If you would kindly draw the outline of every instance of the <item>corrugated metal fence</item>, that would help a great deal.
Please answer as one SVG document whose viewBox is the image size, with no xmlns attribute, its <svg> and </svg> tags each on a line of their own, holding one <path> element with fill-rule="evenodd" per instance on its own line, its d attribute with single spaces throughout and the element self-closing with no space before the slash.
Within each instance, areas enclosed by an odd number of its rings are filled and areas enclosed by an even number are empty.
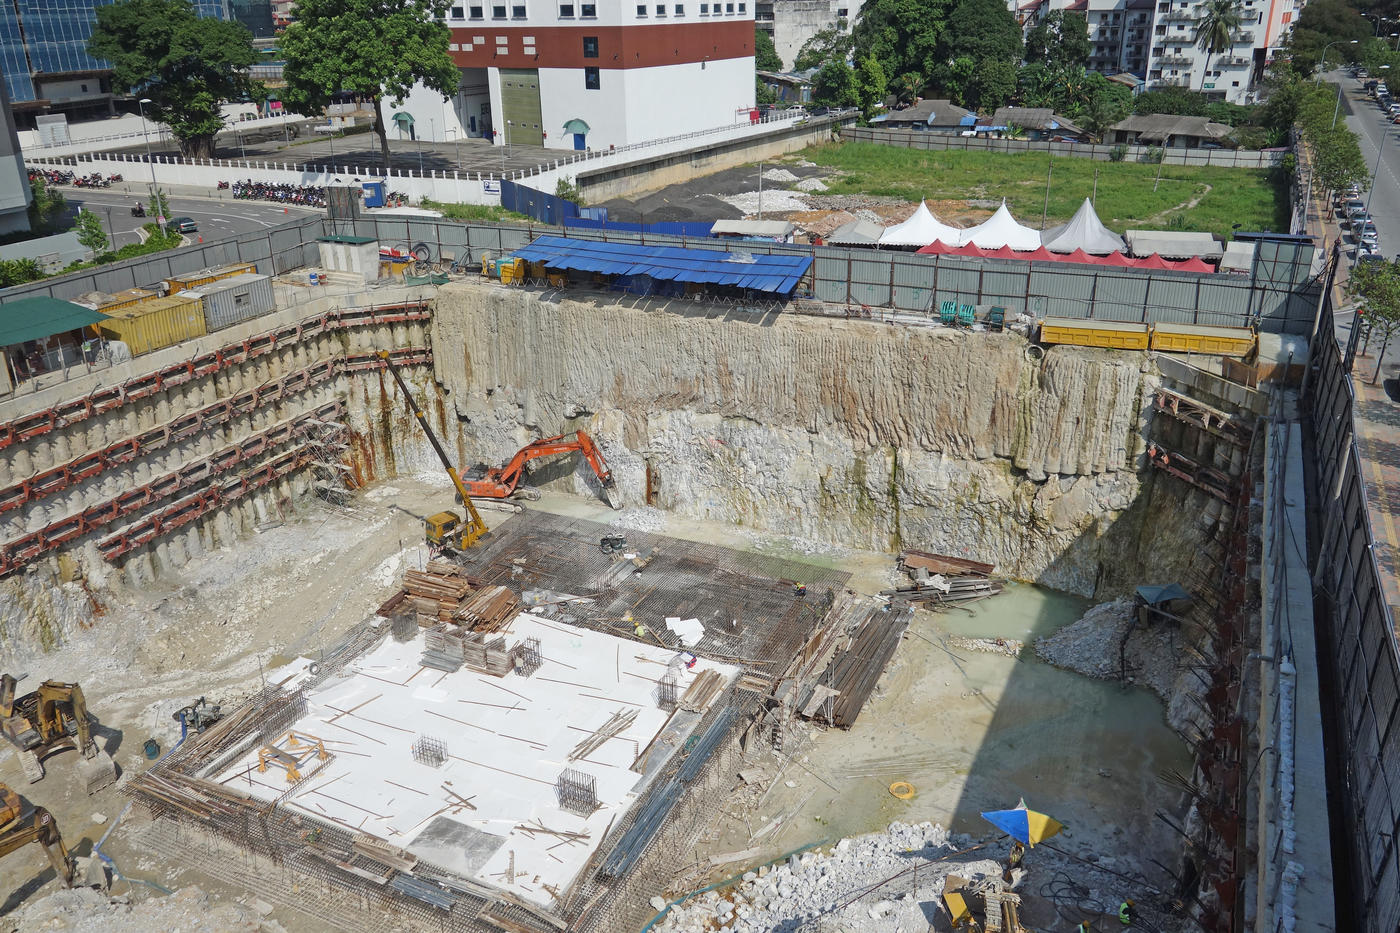
<svg viewBox="0 0 1400 933">
<path fill-rule="evenodd" d="M 1058 142 L 982 137 L 966 137 L 936 132 L 899 130 L 870 127 L 848 127 L 841 130 L 843 141 L 868 142 L 910 149 L 996 152 L 1005 153 L 1047 152 L 1055 156 L 1084 158 L 1108 162 L 1119 145 Z M 1162 163 L 1170 165 L 1210 166 L 1241 168 L 1268 168 L 1281 164 L 1288 150 L 1241 150 L 1221 148 L 1164 148 L 1125 144 L 1123 161 L 1137 162 L 1150 153 L 1162 152 Z"/>
<path fill-rule="evenodd" d="M 1393 933 L 1400 928 L 1400 739 L 1400 659 L 1392 615 L 1383 595 L 1381 572 L 1374 553 L 1361 455 L 1355 440 L 1354 390 L 1331 330 L 1330 300 L 1321 318 L 1329 324 L 1313 343 L 1308 401 L 1316 467 L 1312 489 L 1316 547 L 1312 556 L 1323 666 L 1331 695 L 1324 695 L 1328 756 L 1336 765 L 1329 782 L 1331 796 L 1339 800 L 1344 821 L 1342 831 L 1333 835 L 1347 850 L 1338 854 L 1339 879 L 1350 877 L 1350 886 L 1338 892 L 1339 926 L 1369 933 Z"/>
<path fill-rule="evenodd" d="M 1313 246 L 1288 243 L 1261 242 L 1253 275 L 1208 274 L 916 254 L 907 252 L 746 242 L 741 245 L 747 252 L 811 255 L 815 264 L 810 286 L 813 296 L 828 302 L 925 314 L 935 313 L 943 301 L 1007 308 L 1011 312 L 1047 316 L 1239 326 L 1256 324 L 1265 332 L 1308 333 L 1316 314 L 1320 291 L 1312 272 Z M 536 235 L 565 233 L 557 228 L 467 224 L 431 219 L 384 218 L 357 221 L 356 235 L 376 236 L 385 244 L 426 242 L 434 248 L 478 259 L 484 249 L 498 256 L 529 243 Z M 577 238 L 720 250 L 735 248 L 733 242 L 604 230 L 590 230 L 570 226 L 565 234 Z"/>
<path fill-rule="evenodd" d="M 543 223 L 559 225 L 579 217 L 579 205 L 570 200 L 543 192 L 525 185 L 503 179 L 500 183 L 500 199 L 502 207 L 530 217 Z"/>
<path fill-rule="evenodd" d="M 813 256 L 813 274 L 806 286 L 817 299 L 858 309 L 860 305 L 916 314 L 934 314 L 943 301 L 1005 308 L 1013 314 L 1236 326 L 1256 325 L 1264 332 L 1309 333 L 1318 308 L 1319 286 L 1312 272 L 1313 246 L 1262 242 L 1252 275 L 1208 274 L 915 254 L 906 252 L 745 242 L 748 252 Z M 317 237 L 329 232 L 377 237 L 384 246 L 408 247 L 426 242 L 435 260 L 445 250 L 476 263 L 484 251 L 500 257 L 545 233 L 589 239 L 724 250 L 734 245 L 717 240 L 580 228 L 460 222 L 431 218 L 381 217 L 350 223 L 311 218 L 6 290 L 3 299 L 37 294 L 69 299 L 90 291 L 115 292 L 226 263 L 255 261 L 261 274 L 276 274 L 319 263 Z"/>
</svg>

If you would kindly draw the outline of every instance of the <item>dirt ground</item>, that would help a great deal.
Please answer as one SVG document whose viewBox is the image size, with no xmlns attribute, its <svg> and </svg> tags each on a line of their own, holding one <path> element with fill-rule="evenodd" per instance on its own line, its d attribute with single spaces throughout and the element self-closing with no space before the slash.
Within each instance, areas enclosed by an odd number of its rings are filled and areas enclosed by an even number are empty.
<svg viewBox="0 0 1400 933">
<path fill-rule="evenodd" d="M 1146 847 L 1170 864 L 1169 843 L 1151 816 L 1154 805 L 1170 807 L 1153 780 L 1166 759 L 1176 766 L 1182 747 L 1141 723 L 1152 704 L 1115 702 L 1111 687 L 1040 665 L 1032 671 L 1017 658 L 961 656 L 947 648 L 947 635 L 1037 629 L 1022 618 L 1051 619 L 1055 614 L 1018 602 L 1020 614 L 989 616 L 983 624 L 921 614 L 858 727 L 848 732 L 799 729 L 787 759 L 767 759 L 763 796 L 736 794 L 734 805 L 753 809 L 719 816 L 717 829 L 685 863 L 754 845 L 776 853 L 817 840 L 882 828 L 890 819 L 933 820 L 960 831 L 977 831 L 975 808 L 1036 789 L 1044 806 L 1060 805 L 1059 817 L 1080 819 L 1083 847 L 1130 869 Z M 380 483 L 343 509 L 312 502 L 234 547 L 203 556 L 172 577 L 139 591 L 123 587 L 104 594 L 105 614 L 52 655 L 31 658 L 21 690 L 51 678 L 82 683 L 103 739 L 123 772 L 136 773 L 149 766 L 141 747 L 150 738 L 168 750 L 180 737 L 171 713 L 202 696 L 230 706 L 259 686 L 268 671 L 299 655 L 314 657 L 393 593 L 403 569 L 424 563 L 420 517 L 451 503 L 445 477 L 428 474 Z M 600 502 L 551 492 L 530 507 L 745 549 L 759 549 L 849 571 L 853 589 L 871 594 L 894 580 L 890 555 L 857 552 L 816 553 L 805 542 L 771 539 L 734 526 L 677 521 L 647 508 L 614 513 Z M 0 779 L 53 813 L 69 846 L 84 857 L 122 811 L 126 801 L 115 786 L 89 798 L 78 784 L 72 752 L 50 758 L 45 780 L 27 785 L 12 752 L 0 756 Z M 138 900 L 197 883 L 213 903 L 254 905 L 253 896 L 140 847 L 139 820 L 128 818 L 102 847 L 124 875 L 112 891 Z M 1115 762 L 1090 761 L 1072 747 L 1055 756 L 1033 745 L 1037 696 L 1071 682 L 1083 681 L 1089 693 L 1054 703 L 1055 747 L 1103 736 L 1094 749 L 1137 733 L 1144 749 Z M 6 857 L 0 876 L 0 917 L 59 888 L 40 850 L 32 847 Z M 257 904 L 258 916 L 293 933 L 319 933 L 328 927 L 287 907 Z M 920 790 L 913 801 L 898 801 L 884 791 L 891 780 L 911 780 Z M 510 516 L 488 508 L 483 515 L 493 527 Z M 754 841 L 753 832 L 773 820 L 777 825 Z M 1090 709 L 1104 722 L 1089 724 L 1083 718 Z M 1088 781 L 1100 782 L 1087 793 L 1074 789 Z"/>
</svg>

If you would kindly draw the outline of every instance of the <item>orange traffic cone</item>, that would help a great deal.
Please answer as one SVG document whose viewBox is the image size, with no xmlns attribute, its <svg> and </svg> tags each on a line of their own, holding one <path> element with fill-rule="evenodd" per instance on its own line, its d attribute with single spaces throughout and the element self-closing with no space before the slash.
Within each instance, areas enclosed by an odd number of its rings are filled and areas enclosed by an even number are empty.
<svg viewBox="0 0 1400 933">
<path fill-rule="evenodd" d="M 197 243 L 202 244 L 202 235 L 201 235 L 197 237 Z"/>
</svg>

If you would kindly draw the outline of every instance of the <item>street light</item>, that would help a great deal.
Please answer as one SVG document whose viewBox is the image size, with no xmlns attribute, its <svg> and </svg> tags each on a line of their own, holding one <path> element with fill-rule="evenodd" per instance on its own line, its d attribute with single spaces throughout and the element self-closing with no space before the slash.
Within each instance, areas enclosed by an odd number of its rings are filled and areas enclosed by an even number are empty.
<svg viewBox="0 0 1400 933">
<path fill-rule="evenodd" d="M 1368 13 L 1362 12 L 1359 14 L 1368 19 L 1375 17 L 1374 24 L 1374 33 L 1377 37 L 1379 34 L 1379 26 L 1384 17 L 1377 13 Z"/>
<path fill-rule="evenodd" d="M 1320 57 L 1318 68 L 1318 73 L 1315 80 L 1315 86 L 1319 85 L 1322 74 L 1326 67 L 1326 55 L 1328 50 L 1333 46 L 1339 44 L 1358 44 L 1358 40 L 1336 40 L 1324 46 L 1323 51 Z"/>
<path fill-rule="evenodd" d="M 157 222 L 163 238 L 166 234 L 165 217 L 161 210 L 153 158 L 151 153 L 146 121 L 144 114 L 144 105 L 153 102 L 148 98 L 142 98 L 137 101 L 143 125 L 143 135 L 150 169 L 152 184 L 152 206 L 157 216 Z"/>
</svg>

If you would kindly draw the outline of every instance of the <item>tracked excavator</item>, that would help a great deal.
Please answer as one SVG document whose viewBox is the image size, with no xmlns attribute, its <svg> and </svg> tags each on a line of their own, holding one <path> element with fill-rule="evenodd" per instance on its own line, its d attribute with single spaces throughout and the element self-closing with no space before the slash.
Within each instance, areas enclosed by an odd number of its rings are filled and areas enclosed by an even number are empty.
<svg viewBox="0 0 1400 933">
<path fill-rule="evenodd" d="M 111 757 L 98 747 L 92 733 L 91 723 L 83 693 L 78 684 L 47 680 L 35 691 L 16 698 L 18 680 L 10 674 L 0 675 L 0 734 L 18 749 L 20 762 L 31 784 L 44 777 L 43 759 L 65 749 L 77 749 L 84 759 L 78 768 L 90 795 L 116 782 L 116 769 Z"/>
<path fill-rule="evenodd" d="M 574 435 L 561 435 L 533 441 L 520 449 L 504 467 L 488 469 L 480 465 L 464 477 L 464 482 L 472 497 L 497 499 L 512 498 L 539 499 L 539 491 L 519 485 L 529 461 L 576 451 L 581 453 L 601 483 L 605 500 L 614 510 L 621 507 L 613 495 L 614 481 L 600 450 L 586 431 L 579 430 Z"/>
<path fill-rule="evenodd" d="M 472 498 L 438 438 L 430 427 L 425 414 L 417 404 L 389 353 L 381 350 L 377 355 L 383 361 L 402 393 L 409 409 L 423 430 L 451 480 L 468 516 L 466 522 L 457 512 L 445 511 L 424 518 L 426 540 L 433 550 L 462 551 L 478 543 L 488 532 L 487 526 L 472 502 Z"/>
<path fill-rule="evenodd" d="M 32 842 L 42 846 L 57 876 L 65 887 L 73 887 L 76 875 L 76 863 L 64 845 L 56 821 L 46 809 L 38 806 L 26 812 L 19 794 L 0 782 L 0 859 Z"/>
</svg>

